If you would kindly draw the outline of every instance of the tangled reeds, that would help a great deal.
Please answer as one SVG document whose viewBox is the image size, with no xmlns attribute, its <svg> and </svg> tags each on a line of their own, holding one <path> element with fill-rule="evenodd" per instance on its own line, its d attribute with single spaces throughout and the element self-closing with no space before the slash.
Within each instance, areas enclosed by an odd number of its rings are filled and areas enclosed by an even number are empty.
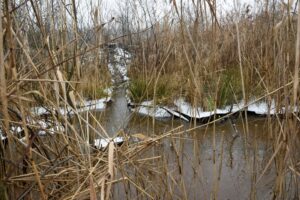
<svg viewBox="0 0 300 200">
<path fill-rule="evenodd" d="M 218 199 L 222 184 L 222 171 L 227 168 L 234 169 L 234 156 L 242 154 L 246 161 L 243 169 L 250 177 L 249 195 L 252 200 L 257 198 L 260 184 L 270 171 L 274 174 L 270 193 L 273 199 L 299 198 L 300 157 L 299 150 L 300 139 L 299 134 L 299 69 L 300 17 L 291 12 L 295 2 L 259 1 L 259 9 L 251 14 L 247 6 L 219 16 L 217 1 L 199 0 L 186 4 L 175 0 L 169 1 L 170 11 L 158 17 L 150 6 L 142 1 L 126 3 L 125 8 L 120 8 L 120 16 L 107 21 L 101 17 L 101 1 L 91 6 L 91 28 L 79 20 L 78 1 L 56 0 L 20 0 L 16 1 L 2 0 L 0 12 L 0 117 L 1 122 L 0 143 L 0 199 L 108 199 L 112 198 L 163 199 L 184 199 L 195 198 L 200 194 L 205 198 Z M 247 104 L 252 97 L 275 103 L 275 110 L 286 109 L 283 114 L 266 114 L 266 124 L 263 129 L 249 128 L 247 112 L 243 115 L 240 128 L 232 122 L 236 113 L 227 114 L 217 119 L 215 114 L 211 115 L 213 119 L 205 125 L 193 121 L 177 127 L 171 122 L 171 131 L 157 131 L 154 117 L 145 129 L 151 129 L 151 137 L 147 134 L 114 133 L 125 140 L 120 147 L 115 144 L 92 111 L 92 106 L 83 107 L 86 100 L 108 97 L 104 90 L 112 84 L 107 65 L 109 61 L 106 45 L 112 41 L 120 42 L 134 53 L 129 75 L 129 88 L 134 101 L 152 100 L 154 109 L 157 104 L 172 104 L 174 99 L 182 97 L 192 106 L 215 110 L 219 107 L 237 103 L 242 100 Z M 229 163 L 226 167 L 226 135 L 215 126 L 220 122 L 230 124 L 235 134 L 229 137 Z M 199 137 L 209 135 L 209 152 L 203 151 Z M 94 139 L 104 139 L 108 143 L 107 148 L 96 148 Z M 234 145 L 238 141 L 243 147 L 243 152 L 234 151 Z M 190 176 L 204 190 L 193 188 Z M 47 111 L 41 113 L 33 112 L 34 108 L 42 108 Z M 213 175 L 205 182 L 205 170 Z M 265 144 L 261 145 L 260 135 L 265 137 Z M 266 149 L 262 159 L 260 145 Z M 125 75 L 120 82 L 128 79 Z M 155 148 L 163 143 L 162 148 Z"/>
<path fill-rule="evenodd" d="M 142 152 L 146 150 L 168 135 L 165 136 L 160 136 L 156 138 L 148 138 L 141 141 L 133 143 L 128 140 L 124 141 L 124 144 L 118 147 L 111 141 L 105 150 L 99 150 L 94 148 L 89 144 L 83 141 L 78 144 L 82 149 L 79 152 L 76 140 L 67 145 L 62 142 L 57 142 L 57 140 L 63 139 L 59 136 L 50 138 L 48 141 L 43 141 L 43 146 L 32 149 L 34 166 L 24 161 L 17 165 L 12 167 L 11 170 L 22 169 L 22 174 L 18 174 L 12 175 L 5 180 L 10 192 L 15 192 L 16 199 L 21 199 L 28 196 L 32 198 L 47 199 L 109 199 L 111 196 L 111 188 L 113 184 L 133 179 L 130 175 L 120 174 L 128 166 L 133 167 L 140 162 L 144 163 L 153 159 L 157 159 L 157 157 L 151 157 L 141 158 Z M 23 151 L 29 151 L 25 146 Z"/>
</svg>

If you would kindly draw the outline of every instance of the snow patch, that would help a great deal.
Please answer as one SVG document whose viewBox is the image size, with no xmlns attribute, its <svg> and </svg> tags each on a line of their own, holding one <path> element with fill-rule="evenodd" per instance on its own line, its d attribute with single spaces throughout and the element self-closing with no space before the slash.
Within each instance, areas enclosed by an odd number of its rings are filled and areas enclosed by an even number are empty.
<svg viewBox="0 0 300 200">
<path fill-rule="evenodd" d="M 108 97 L 106 97 L 110 99 L 111 95 L 112 97 L 113 88 L 111 87 L 109 88 L 107 88 L 103 90 L 105 94 L 107 94 Z"/>
<path fill-rule="evenodd" d="M 26 122 L 28 126 L 29 127 L 33 128 L 38 132 L 36 132 L 38 136 L 44 136 L 48 134 L 49 133 L 52 135 L 58 132 L 62 132 L 65 130 L 63 125 L 59 123 L 50 121 L 40 120 L 35 120 L 27 118 Z M 10 130 L 12 134 L 17 134 L 21 133 L 24 129 L 20 126 L 19 125 L 15 125 L 10 127 Z M 3 135 L 2 129 L 0 129 L 0 140 L 5 140 L 7 137 Z M 25 144 L 25 137 L 22 137 L 24 138 L 19 139 L 21 143 Z"/>
<path fill-rule="evenodd" d="M 176 111 L 173 110 L 175 109 L 171 109 L 167 107 L 163 107 L 163 109 L 164 109 L 172 115 L 176 117 L 180 118 L 186 121 L 189 121 L 189 119 L 185 117 L 180 113 Z"/>
<path fill-rule="evenodd" d="M 240 112 L 246 109 L 248 112 L 252 112 L 258 115 L 265 115 L 269 114 L 271 115 L 280 114 L 284 113 L 284 108 L 277 112 L 276 109 L 275 101 L 273 99 L 270 104 L 264 101 L 259 101 L 251 100 L 246 104 L 243 100 L 236 104 L 225 106 L 225 108 L 223 109 L 216 108 L 218 109 L 210 111 L 205 111 L 203 108 L 199 107 L 194 107 L 192 106 L 182 98 L 178 99 L 173 103 L 177 106 L 177 111 L 182 114 L 191 118 L 201 119 L 210 117 L 216 114 L 217 115 L 227 115 L 225 114 Z"/>
<path fill-rule="evenodd" d="M 114 54 L 115 52 L 114 56 L 117 61 L 126 60 L 124 61 L 129 60 L 133 57 L 132 56 L 129 52 L 122 48 L 118 47 L 114 49 Z"/>
<path fill-rule="evenodd" d="M 45 115 L 50 114 L 49 110 L 44 107 L 34 107 L 31 109 L 31 113 L 35 115 Z"/>
<path fill-rule="evenodd" d="M 115 47 L 111 53 L 112 55 L 112 59 L 108 64 L 108 68 L 113 78 L 112 77 L 112 82 L 115 83 L 116 81 L 115 79 L 114 81 L 114 76 L 118 76 L 117 75 L 121 76 L 122 81 L 128 81 L 129 79 L 127 75 L 128 71 L 128 64 L 130 61 L 132 57 L 132 56 L 129 52 L 122 48 L 118 47 Z"/>
<path fill-rule="evenodd" d="M 227 109 L 232 113 L 239 112 L 244 110 L 247 109 L 247 111 L 252 112 L 259 115 L 264 115 L 270 113 L 271 115 L 278 114 L 277 110 L 276 112 L 276 107 L 275 102 L 273 99 L 270 105 L 266 102 L 264 101 L 260 101 L 258 102 L 254 100 L 250 100 L 247 104 L 243 100 L 238 103 L 231 106 L 226 106 Z"/>
<path fill-rule="evenodd" d="M 276 110 L 275 101 L 272 101 L 270 106 L 266 103 L 268 102 L 261 102 L 253 103 L 248 106 L 248 111 L 253 112 L 256 114 L 263 115 L 268 114 L 272 115 L 277 114 Z"/>
<path fill-rule="evenodd" d="M 123 137 L 116 137 L 114 138 L 109 138 L 95 139 L 94 142 L 94 146 L 95 148 L 103 150 L 103 149 L 107 148 L 110 142 L 112 142 L 117 145 L 120 145 L 125 141 Z"/>
<path fill-rule="evenodd" d="M 111 99 L 112 90 L 108 88 L 107 92 L 109 96 L 108 97 L 95 100 L 88 100 L 84 101 L 83 106 L 76 108 L 76 112 L 80 113 L 83 112 L 96 110 L 97 111 L 101 111 L 105 109 L 106 107 L 106 103 L 110 101 Z M 35 107 L 31 109 L 31 112 L 32 114 L 37 116 L 42 115 L 48 115 L 51 113 L 50 110 L 53 110 L 54 113 L 56 109 L 54 108 L 36 107 Z M 66 110 L 64 107 L 60 107 L 58 111 L 61 115 L 67 114 L 71 114 L 71 115 L 75 114 L 74 109 L 70 106 L 66 106 Z"/>
<path fill-rule="evenodd" d="M 0 137 L 1 141 L 5 140 L 7 137 L 3 135 L 3 133 L 1 129 L 0 130 Z"/>
<path fill-rule="evenodd" d="M 47 134 L 47 133 L 54 134 L 57 132 L 61 132 L 64 131 L 64 128 L 62 124 L 55 122 L 43 120 L 37 120 L 29 119 L 31 120 L 27 120 L 27 125 L 36 129 L 37 129 L 37 135 L 42 136 L 48 135 Z M 22 132 L 23 130 L 24 129 L 20 126 L 11 126 L 10 128 L 13 133 L 17 134 Z"/>
<path fill-rule="evenodd" d="M 226 109 L 218 109 L 211 111 L 204 111 L 203 108 L 199 107 L 196 107 L 196 108 L 192 106 L 188 102 L 184 101 L 185 100 L 181 98 L 177 100 L 173 103 L 177 106 L 178 113 L 179 112 L 191 118 L 195 118 L 199 119 L 206 118 L 213 116 L 214 114 L 221 115 L 228 114 L 230 110 Z"/>
<path fill-rule="evenodd" d="M 132 111 L 134 111 L 140 114 L 153 117 L 156 118 L 168 118 L 173 116 L 165 109 L 158 106 L 154 106 L 153 103 L 153 101 L 145 101 L 143 102 L 135 108 L 132 109 Z"/>
<path fill-rule="evenodd" d="M 17 133 L 17 134 L 22 132 L 24 130 L 19 126 L 11 126 L 10 129 L 13 133 Z"/>
<path fill-rule="evenodd" d="M 83 112 L 91 110 L 104 110 L 106 108 L 107 98 L 101 98 L 103 99 L 93 100 L 89 100 L 84 102 L 84 107 L 83 107 L 79 109 L 76 110 L 79 112 Z"/>
</svg>

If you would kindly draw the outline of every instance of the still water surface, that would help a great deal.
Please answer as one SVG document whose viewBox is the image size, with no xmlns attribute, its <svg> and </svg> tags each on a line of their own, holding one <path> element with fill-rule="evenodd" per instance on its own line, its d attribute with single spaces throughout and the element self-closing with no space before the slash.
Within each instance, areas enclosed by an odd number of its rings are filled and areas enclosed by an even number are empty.
<svg viewBox="0 0 300 200">
<path fill-rule="evenodd" d="M 210 199 L 214 197 L 217 199 L 250 199 L 251 196 L 260 199 L 271 199 L 273 186 L 275 178 L 274 166 L 271 166 L 259 182 L 257 180 L 266 165 L 271 154 L 271 150 L 268 147 L 267 121 L 263 118 L 249 117 L 249 132 L 247 136 L 244 130 L 243 118 L 240 117 L 235 119 L 225 121 L 193 130 L 177 136 L 166 138 L 159 144 L 150 149 L 141 156 L 141 158 L 148 158 L 158 156 L 161 158 L 142 164 L 130 165 L 125 173 L 128 176 L 132 176 L 133 182 L 141 188 L 140 190 L 133 184 L 126 181 L 115 184 L 113 195 L 113 199 L 151 199 L 150 196 L 156 199 Z M 149 136 L 159 135 L 182 125 L 181 131 L 187 130 L 192 127 L 202 125 L 198 123 L 191 123 L 185 122 L 179 119 L 159 120 L 155 120 L 154 123 L 152 118 L 132 113 L 128 110 L 126 98 L 124 94 L 125 90 L 120 87 L 114 94 L 112 103 L 108 107 L 105 112 L 100 112 L 96 114 L 98 118 L 110 136 L 114 136 L 118 131 L 122 130 L 129 135 L 139 133 Z"/>
</svg>

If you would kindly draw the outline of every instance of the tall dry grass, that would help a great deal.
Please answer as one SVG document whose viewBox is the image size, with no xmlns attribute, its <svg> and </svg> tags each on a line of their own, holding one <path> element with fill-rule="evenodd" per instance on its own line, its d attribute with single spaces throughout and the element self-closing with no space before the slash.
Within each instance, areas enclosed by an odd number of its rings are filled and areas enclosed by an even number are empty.
<svg viewBox="0 0 300 200">
<path fill-rule="evenodd" d="M 270 103 L 274 99 L 278 111 L 285 106 L 286 112 L 282 115 L 268 116 L 268 139 L 273 153 L 265 167 L 258 177 L 254 178 L 254 186 L 260 182 L 265 173 L 272 165 L 276 165 L 276 176 L 274 192 L 274 199 L 286 199 L 289 191 L 289 186 L 294 189 L 297 197 L 299 186 L 299 162 L 299 116 L 298 112 L 299 92 L 299 60 L 298 34 L 299 22 L 295 6 L 299 7 L 296 2 L 290 0 L 286 3 L 275 1 L 258 1 L 256 10 L 250 6 L 245 5 L 220 16 L 216 1 L 205 1 L 200 0 L 189 3 L 178 1 L 171 1 L 172 12 L 159 17 L 150 9 L 144 9 L 149 17 L 150 30 L 134 36 L 134 44 L 136 48 L 136 56 L 131 69 L 131 75 L 132 79 L 141 81 L 141 76 L 144 81 L 142 85 L 149 86 L 160 79 L 165 81 L 165 75 L 171 80 L 167 83 L 170 89 L 169 102 L 179 97 L 183 97 L 194 106 L 210 110 L 235 103 L 243 99 L 247 102 L 251 99 L 256 98 Z M 144 86 L 144 92 L 138 92 L 142 88 L 132 87 L 137 91 L 132 93 L 136 100 L 153 100 L 159 103 L 160 99 L 156 98 L 157 90 Z M 247 137 L 254 137 L 249 134 L 247 112 L 245 118 L 244 132 Z M 212 199 L 216 199 L 217 185 Z M 140 97 L 135 96 L 140 93 Z"/>
<path fill-rule="evenodd" d="M 102 20 L 99 13 L 101 2 L 92 10 L 93 28 L 79 27 L 77 1 L 16 1 L 2 1 L 0 24 L 0 40 L 1 130 L 8 140 L 0 142 L 1 153 L 0 196 L 5 199 L 108 199 L 114 197 L 113 185 L 122 184 L 127 198 L 169 199 L 176 198 L 187 199 L 189 188 L 182 174 L 186 167 L 183 162 L 184 142 L 184 134 L 192 133 L 194 141 L 193 154 L 199 154 L 196 131 L 199 127 L 195 120 L 194 127 L 187 130 L 176 129 L 158 136 L 144 137 L 141 142 L 132 144 L 129 140 L 121 147 L 116 147 L 111 143 L 106 151 L 100 151 L 92 147 L 94 137 L 107 137 L 106 132 L 94 115 L 90 111 L 80 115 L 76 111 L 76 103 L 87 97 L 93 98 L 102 96 L 97 92 L 109 85 L 110 78 L 106 68 L 107 60 L 99 55 L 99 50 L 115 33 L 105 27 L 106 22 Z M 143 14 L 149 26 L 144 29 L 135 27 L 133 22 L 125 20 L 126 33 L 121 34 L 120 41 L 132 48 L 136 59 L 132 62 L 130 75 L 133 83 L 132 88 L 137 100 L 154 99 L 155 104 L 170 103 L 176 98 L 183 97 L 195 106 L 201 106 L 208 109 L 220 107 L 243 99 L 247 100 L 254 97 L 270 102 L 274 99 L 279 110 L 283 106 L 287 109 L 285 115 L 267 116 L 268 126 L 266 131 L 271 152 L 262 170 L 258 172 L 254 161 L 252 175 L 251 198 L 256 199 L 256 187 L 264 177 L 265 173 L 274 165 L 276 170 L 273 192 L 273 199 L 286 199 L 291 191 L 299 195 L 299 114 L 293 110 L 299 101 L 299 65 L 299 28 L 295 14 L 291 13 L 291 5 L 278 2 L 261 1 L 266 5 L 251 15 L 246 9 L 240 10 L 238 17 L 235 11 L 218 18 L 217 1 L 196 0 L 188 9 L 178 1 L 172 0 L 173 11 L 157 19 L 146 6 L 143 10 Z M 218 199 L 220 177 L 222 173 L 223 145 L 219 156 L 217 152 L 217 143 L 216 120 L 212 122 L 213 165 L 214 181 L 212 193 L 206 198 Z M 151 148 L 167 137 L 173 149 L 175 166 L 177 174 L 171 173 L 166 155 L 159 155 Z M 257 141 L 252 142 L 246 118 L 244 131 L 250 139 L 245 141 L 245 146 L 250 145 L 254 150 L 254 154 L 244 156 L 256 160 Z M 63 125 L 52 136 L 50 127 L 45 128 L 31 121 L 47 120 L 52 123 Z M 32 115 L 31 107 L 42 106 L 52 109 L 48 117 Z M 196 166 L 199 160 L 192 160 L 197 156 L 188 158 L 193 161 L 192 169 L 200 182 L 203 176 Z M 59 108 L 70 106 L 75 112 L 74 116 L 59 112 Z M 20 134 L 10 129 L 16 126 L 23 128 Z M 47 136 L 42 137 L 37 134 L 41 130 L 45 131 Z M 136 17 L 129 12 L 121 16 Z M 134 10 L 134 4 L 128 4 Z"/>
<path fill-rule="evenodd" d="M 119 150 L 113 144 L 109 145 L 108 151 L 99 151 L 92 146 L 95 138 L 108 137 L 105 131 L 91 112 L 87 111 L 83 114 L 77 113 L 77 104 L 87 98 L 99 98 L 103 89 L 110 86 L 110 78 L 107 71 L 105 54 L 100 55 L 100 49 L 106 41 L 100 41 L 94 44 L 95 35 L 97 40 L 101 26 L 96 30 L 89 28 L 83 31 L 79 26 L 79 21 L 77 15 L 78 2 L 74 1 L 7 1 L 1 2 L 0 34 L 1 90 L 1 136 L 8 138 L 1 141 L 1 171 L 0 176 L 1 188 L 0 199 L 82 199 L 86 198 L 97 199 L 101 191 L 101 199 L 109 199 L 111 195 L 111 185 L 117 181 L 114 174 L 117 159 L 116 155 Z M 140 151 L 148 145 L 127 149 L 122 159 L 118 160 L 120 166 L 135 155 L 134 151 Z M 49 114 L 43 115 L 33 114 L 32 108 L 40 106 L 49 109 Z M 61 107 L 65 109 L 69 107 L 76 113 L 72 116 L 66 112 L 60 112 Z M 94 19 L 100 24 L 103 23 L 98 19 Z M 48 125 L 40 125 L 41 121 Z M 40 136 L 41 130 L 45 136 Z M 87 34 L 91 38 L 86 38 Z M 14 128 L 18 126 L 18 131 Z"/>
</svg>

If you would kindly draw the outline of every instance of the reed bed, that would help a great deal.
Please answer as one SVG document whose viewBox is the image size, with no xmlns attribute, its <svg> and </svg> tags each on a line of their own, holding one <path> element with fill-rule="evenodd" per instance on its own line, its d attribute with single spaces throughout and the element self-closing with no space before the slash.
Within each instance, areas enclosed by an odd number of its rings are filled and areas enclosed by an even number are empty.
<svg viewBox="0 0 300 200">
<path fill-rule="evenodd" d="M 168 80 L 167 86 L 169 90 L 168 102 L 172 102 L 181 96 L 195 107 L 200 107 L 206 110 L 211 110 L 243 100 L 247 102 L 252 99 L 262 100 L 270 104 L 274 100 L 277 111 L 283 107 L 288 108 L 284 114 L 278 114 L 274 116 L 267 115 L 268 128 L 260 133 L 267 132 L 269 145 L 273 152 L 260 174 L 254 169 L 253 188 L 257 187 L 257 183 L 261 181 L 264 174 L 275 164 L 277 174 L 273 194 L 273 199 L 282 199 L 291 198 L 287 188 L 292 187 L 297 191 L 299 187 L 299 177 L 295 171 L 290 171 L 290 166 L 293 170 L 299 162 L 299 129 L 299 115 L 298 111 L 299 93 L 299 62 L 299 46 L 299 28 L 298 1 L 281 2 L 277 1 L 256 1 L 254 6 L 246 3 L 242 4 L 238 1 L 233 1 L 233 10 L 222 13 L 222 6 L 227 2 L 198 0 L 190 2 L 180 1 L 170 1 L 171 12 L 160 13 L 155 8 L 140 0 L 138 4 L 143 10 L 141 15 L 135 7 L 123 7 L 134 14 L 127 17 L 137 24 L 145 22 L 150 29 L 143 33 L 138 25 L 135 30 L 138 34 L 131 36 L 127 43 L 134 46 L 135 58 L 130 68 L 131 78 L 140 82 L 140 87 L 136 87 L 133 80 L 131 89 L 132 97 L 138 101 L 153 100 L 154 104 L 165 105 L 161 100 L 160 83 Z M 245 110 L 244 117 L 243 133 L 245 137 L 245 147 L 254 136 L 249 132 L 248 115 Z M 217 199 L 218 187 L 216 180 L 211 199 Z M 215 159 L 218 155 L 214 154 L 214 175 L 218 177 Z M 217 134 L 213 131 L 214 136 L 212 142 L 215 150 Z M 256 199 L 255 191 L 250 198 Z M 295 199 L 300 195 L 295 191 Z M 197 127 L 196 121 L 190 124 Z M 133 30 L 124 30 L 128 32 Z M 152 85 L 157 88 L 153 89 Z"/>
<path fill-rule="evenodd" d="M 133 144 L 127 141 L 120 147 L 115 146 L 112 141 L 105 150 L 98 150 L 83 142 L 79 145 L 82 151 L 78 151 L 76 141 L 65 146 L 64 142 L 57 142 L 60 138 L 50 138 L 49 141 L 43 141 L 43 146 L 37 149 L 32 149 L 32 163 L 28 163 L 24 162 L 15 167 L 14 171 L 22 170 L 22 173 L 18 175 L 11 175 L 6 181 L 8 191 L 13 192 L 16 199 L 28 198 L 51 199 L 108 199 L 112 196 L 111 191 L 112 185 L 121 182 L 133 182 L 134 176 L 129 174 L 123 174 L 125 170 L 128 166 L 132 166 L 138 168 L 140 162 L 144 164 L 160 157 L 140 157 L 141 154 L 167 135 L 168 134 L 154 138 L 149 138 L 137 143 Z M 136 184 L 140 193 L 146 192 Z M 23 149 L 21 152 L 27 151 Z"/>
<path fill-rule="evenodd" d="M 132 135 L 122 132 L 114 134 L 125 137 L 124 145 L 118 147 L 111 141 L 106 149 L 98 150 L 94 145 L 94 139 L 109 137 L 99 120 L 91 111 L 77 112 L 85 99 L 102 98 L 104 89 L 111 86 L 111 77 L 107 69 L 108 57 L 107 46 L 112 42 L 121 43 L 135 55 L 130 66 L 129 75 L 132 80 L 128 85 L 134 101 L 153 100 L 155 104 L 171 104 L 177 98 L 182 97 L 194 106 L 206 109 L 214 109 L 243 100 L 247 101 L 253 98 L 270 102 L 275 100 L 277 109 L 285 108 L 285 114 L 267 115 L 265 130 L 254 131 L 249 127 L 247 111 L 242 118 L 242 127 L 237 128 L 231 123 L 233 131 L 242 136 L 245 149 L 244 155 L 249 165 L 244 170 L 251 173 L 250 199 L 256 199 L 259 186 L 270 170 L 274 170 L 276 175 L 272 183 L 272 199 L 299 199 L 300 156 L 299 151 L 299 78 L 300 14 L 300 6 L 293 1 L 283 2 L 258 1 L 259 9 L 252 12 L 250 6 L 238 7 L 237 3 L 234 11 L 221 15 L 216 1 L 197 0 L 187 4 L 174 0 L 169 2 L 170 11 L 159 17 L 149 5 L 142 1 L 126 1 L 125 7 L 120 6 L 120 15 L 110 19 L 104 18 L 101 13 L 102 0 L 90 8 L 90 24 L 80 21 L 78 1 L 49 1 L 25 0 L 15 1 L 3 0 L 0 6 L 0 86 L 1 90 L 0 105 L 1 132 L 4 139 L 0 141 L 0 199 L 106 199 L 117 198 L 158 199 L 188 199 L 197 196 L 197 188 L 193 188 L 185 176 L 192 173 L 196 183 L 205 187 L 203 163 L 198 129 L 203 137 L 210 133 L 211 150 L 209 170 L 214 175 L 208 190 L 203 189 L 204 198 L 217 199 L 222 198 L 220 191 L 225 159 L 225 135 L 217 131 L 217 125 L 223 121 L 230 122 L 234 119 L 236 112 L 214 120 L 204 125 L 193 121 L 185 127 L 172 125 L 169 131 L 155 131 L 156 123 L 154 118 L 147 122 L 147 133 Z M 267 155 L 263 161 L 259 161 L 260 134 L 267 138 Z M 31 110 L 35 107 L 43 107 L 49 110 L 46 115 L 37 115 Z M 238 137 L 234 136 L 228 148 L 230 153 L 229 160 L 233 160 L 232 146 Z M 187 147 L 185 142 L 192 140 L 192 149 Z M 73 114 L 60 111 L 67 108 L 71 109 Z M 173 150 L 163 151 L 162 144 Z M 40 125 L 40 121 L 47 122 L 47 126 Z"/>
</svg>

